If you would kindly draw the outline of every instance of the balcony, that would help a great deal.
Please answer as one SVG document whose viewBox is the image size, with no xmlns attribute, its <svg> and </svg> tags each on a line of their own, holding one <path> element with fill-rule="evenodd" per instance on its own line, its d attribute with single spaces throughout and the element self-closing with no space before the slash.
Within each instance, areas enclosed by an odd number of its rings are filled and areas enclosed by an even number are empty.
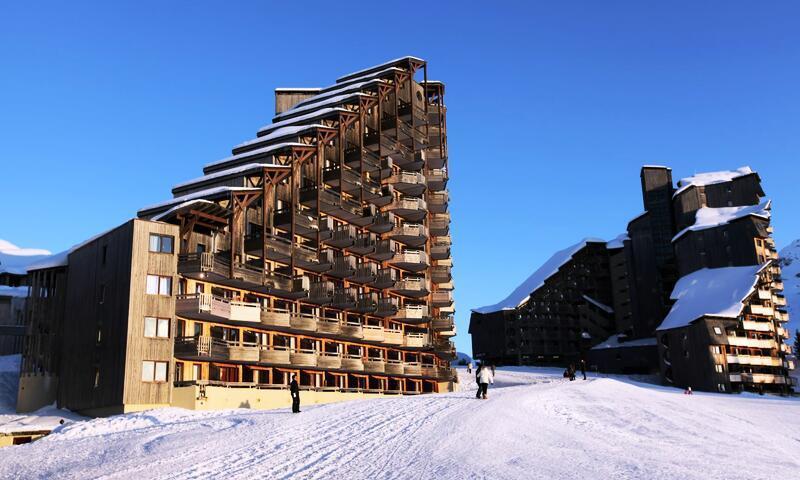
<svg viewBox="0 0 800 480">
<path fill-rule="evenodd" d="M 320 221 L 315 214 L 311 216 L 311 212 L 305 213 L 296 210 L 294 217 L 295 221 L 294 230 L 296 234 L 312 240 L 317 240 L 318 232 L 321 240 L 327 239 L 331 232 L 333 225 L 333 220 L 329 217 L 324 217 Z M 274 215 L 274 226 L 282 231 L 291 232 L 291 209 L 286 208 L 276 211 Z"/>
<path fill-rule="evenodd" d="M 374 312 L 374 316 L 385 317 L 383 318 L 392 316 L 396 314 L 398 309 L 398 299 L 393 297 L 385 297 L 383 298 L 378 298 Z"/>
<path fill-rule="evenodd" d="M 385 289 L 393 287 L 397 281 L 397 273 L 395 270 L 387 268 L 382 268 L 377 270 L 377 275 L 374 281 L 373 281 L 368 284 L 377 289 Z"/>
<path fill-rule="evenodd" d="M 363 340 L 367 341 L 378 342 L 384 342 L 384 327 L 376 325 L 363 325 Z"/>
<path fill-rule="evenodd" d="M 317 332 L 321 333 L 332 334 L 339 334 L 341 331 L 341 323 L 339 319 L 335 318 L 331 318 L 319 317 L 317 320 Z"/>
<path fill-rule="evenodd" d="M 424 199 L 412 198 L 402 198 L 394 200 L 384 208 L 398 216 L 408 221 L 417 222 L 421 221 L 427 215 L 427 204 Z"/>
<path fill-rule="evenodd" d="M 324 249 L 311 256 L 305 256 L 301 258 L 296 258 L 295 262 L 295 266 L 301 269 L 317 273 L 323 273 L 329 270 L 333 267 L 334 258 L 334 254 L 333 250 L 328 249 Z"/>
<path fill-rule="evenodd" d="M 274 309 L 262 308 L 261 313 L 261 323 L 268 326 L 290 327 L 290 311 L 283 309 Z"/>
<path fill-rule="evenodd" d="M 365 314 L 374 312 L 377 308 L 378 294 L 373 292 L 368 293 L 361 293 L 357 295 L 355 306 L 353 309 L 354 312 Z"/>
<path fill-rule="evenodd" d="M 774 313 L 774 317 L 776 321 L 785 322 L 789 321 L 789 314 L 786 312 L 782 310 L 775 310 Z"/>
<path fill-rule="evenodd" d="M 323 178 L 326 185 L 334 189 L 343 191 L 348 193 L 352 193 L 360 189 L 361 183 L 361 176 L 358 172 L 346 167 L 343 169 L 338 165 L 334 165 L 323 170 Z"/>
<path fill-rule="evenodd" d="M 426 198 L 427 198 L 427 203 L 428 209 L 431 213 L 435 214 L 439 214 L 447 212 L 449 199 L 449 194 L 446 192 L 438 192 L 436 193 L 429 193 Z"/>
<path fill-rule="evenodd" d="M 395 252 L 399 249 L 397 243 L 393 240 L 388 239 L 378 240 L 375 247 L 375 251 L 367 255 L 367 257 L 373 260 L 381 262 L 386 261 L 394 257 Z"/>
<path fill-rule="evenodd" d="M 775 306 L 780 307 L 785 307 L 787 304 L 786 298 L 782 295 L 774 295 L 772 298 L 772 302 Z"/>
<path fill-rule="evenodd" d="M 347 197 L 343 197 L 339 192 L 329 189 L 318 190 L 316 186 L 308 186 L 300 189 L 300 201 L 304 205 L 315 209 L 319 200 L 319 209 L 324 213 L 350 222 L 362 216 L 362 211 L 360 203 L 354 201 Z M 316 197 L 319 192 L 319 199 Z"/>
<path fill-rule="evenodd" d="M 386 362 L 382 359 L 376 358 L 368 358 L 363 361 L 364 369 L 366 372 L 377 373 L 385 373 L 386 366 Z"/>
<path fill-rule="evenodd" d="M 357 262 L 356 257 L 352 256 L 335 256 L 333 266 L 331 270 L 327 272 L 328 275 L 340 278 L 347 278 L 353 276 L 355 273 Z"/>
<path fill-rule="evenodd" d="M 391 290 L 400 295 L 413 298 L 419 298 L 428 295 L 430 289 L 430 285 L 428 281 L 422 278 L 405 278 L 395 283 Z"/>
<path fill-rule="evenodd" d="M 318 359 L 316 351 L 308 349 L 297 349 L 290 351 L 290 361 L 293 366 L 316 367 L 318 363 L 317 359 Z"/>
<path fill-rule="evenodd" d="M 352 253 L 358 255 L 366 255 L 375 251 L 376 241 L 376 235 L 371 233 L 366 234 L 359 234 L 356 238 L 354 242 L 347 250 Z"/>
<path fill-rule="evenodd" d="M 383 212 L 377 214 L 374 218 L 372 223 L 365 227 L 370 231 L 375 233 L 382 234 L 391 231 L 395 224 L 395 215 L 391 212 Z"/>
<path fill-rule="evenodd" d="M 786 339 L 790 337 L 789 331 L 786 329 L 782 327 L 778 327 L 777 329 L 776 327 L 776 334 L 780 337 Z"/>
<path fill-rule="evenodd" d="M 391 345 L 400 346 L 404 345 L 403 332 L 400 330 L 386 329 L 384 332 L 384 338 L 383 343 Z"/>
<path fill-rule="evenodd" d="M 345 370 L 364 371 L 364 363 L 361 356 L 355 355 L 346 354 L 342 355 L 341 364 L 341 368 Z"/>
<path fill-rule="evenodd" d="M 229 351 L 227 342 L 207 336 L 198 336 L 196 337 L 179 337 L 175 339 L 174 353 L 176 357 L 183 358 L 189 357 L 192 358 L 200 358 L 214 360 L 229 360 Z"/>
<path fill-rule="evenodd" d="M 428 259 L 427 254 L 423 251 L 407 250 L 404 252 L 397 252 L 389 262 L 394 266 L 412 272 L 419 272 L 425 270 L 428 266 Z"/>
<path fill-rule="evenodd" d="M 200 313 L 204 313 L 231 320 L 261 323 L 261 306 L 257 303 L 253 303 L 234 301 L 204 293 L 197 294 L 181 295 L 176 296 L 176 312 L 179 314 Z"/>
<path fill-rule="evenodd" d="M 364 189 L 364 200 L 369 203 L 377 207 L 383 207 L 391 203 L 394 197 L 394 187 L 391 185 L 382 185 L 382 186 L 375 188 Z"/>
<path fill-rule="evenodd" d="M 250 344 L 240 344 L 242 345 L 229 344 L 228 351 L 228 357 L 230 361 L 253 362 L 258 362 L 260 359 L 260 348 L 257 344 L 254 343 Z"/>
<path fill-rule="evenodd" d="M 434 283 L 439 284 L 448 282 L 452 279 L 451 266 L 437 265 L 430 268 L 431 275 L 431 279 Z"/>
<path fill-rule="evenodd" d="M 772 296 L 772 294 L 771 290 L 767 289 L 759 289 L 758 292 L 758 299 L 761 300 L 771 300 Z"/>
<path fill-rule="evenodd" d="M 294 312 L 290 314 L 290 326 L 293 328 L 313 332 L 317 331 L 317 317 L 314 315 Z"/>
<path fill-rule="evenodd" d="M 378 268 L 377 264 L 369 262 L 357 264 L 354 274 L 349 279 L 348 281 L 363 284 L 372 282 L 377 278 Z"/>
<path fill-rule="evenodd" d="M 730 382 L 753 383 L 776 384 L 785 384 L 790 383 L 788 377 L 782 375 L 778 375 L 758 373 L 741 373 L 735 374 L 733 373 L 729 375 Z"/>
<path fill-rule="evenodd" d="M 356 237 L 356 229 L 354 225 L 344 224 L 346 225 L 341 225 L 334 229 L 330 238 L 325 241 L 324 243 L 332 247 L 339 248 L 345 248 L 354 244 Z"/>
<path fill-rule="evenodd" d="M 329 304 L 332 300 L 334 289 L 334 284 L 329 281 L 316 281 L 318 282 L 311 283 L 308 298 L 308 302 L 320 305 Z"/>
<path fill-rule="evenodd" d="M 431 235 L 437 237 L 443 237 L 449 235 L 449 230 L 450 218 L 449 214 L 437 214 L 431 216 L 429 223 L 429 230 Z"/>
<path fill-rule="evenodd" d="M 426 167 L 429 169 L 441 169 L 445 167 L 448 158 L 446 150 L 443 151 L 441 148 L 435 147 L 433 148 L 428 148 L 426 151 Z"/>
<path fill-rule="evenodd" d="M 413 323 L 415 324 L 429 322 L 429 313 L 427 305 L 405 305 L 399 309 L 393 318 L 395 320 L 407 323 Z"/>
<path fill-rule="evenodd" d="M 394 189 L 405 195 L 418 196 L 425 192 L 426 188 L 426 177 L 420 173 L 414 172 L 400 171 L 388 178 L 389 183 L 393 185 Z"/>
<path fill-rule="evenodd" d="M 774 349 L 778 347 L 774 339 L 756 339 L 745 337 L 731 336 L 727 336 L 728 342 L 729 345 L 746 347 L 759 348 Z"/>
<path fill-rule="evenodd" d="M 341 334 L 345 336 L 356 338 L 360 339 L 363 338 L 363 329 L 362 324 L 350 322 L 345 323 L 341 324 Z"/>
<path fill-rule="evenodd" d="M 452 305 L 453 301 L 452 292 L 448 291 L 436 291 L 431 294 L 431 304 L 435 307 L 447 307 Z"/>
<path fill-rule="evenodd" d="M 404 374 L 407 375 L 419 376 L 422 375 L 422 368 L 420 362 L 404 362 Z"/>
<path fill-rule="evenodd" d="M 259 362 L 264 363 L 286 365 L 290 365 L 290 351 L 288 347 L 278 346 L 262 346 L 259 355 Z"/>
<path fill-rule="evenodd" d="M 431 245 L 430 252 L 430 258 L 433 260 L 442 260 L 450 258 L 451 254 L 451 246 L 449 242 L 445 243 L 435 243 Z M 440 236 L 436 238 L 441 238 Z"/>
<path fill-rule="evenodd" d="M 755 331 L 762 332 L 770 332 L 774 330 L 773 322 L 766 321 L 768 322 L 744 321 L 742 321 L 742 328 L 745 330 Z"/>
<path fill-rule="evenodd" d="M 334 290 L 334 294 L 331 303 L 331 307 L 343 310 L 348 310 L 353 309 L 356 305 L 357 289 L 352 287 L 338 287 Z"/>
<path fill-rule="evenodd" d="M 728 364 L 737 364 L 780 367 L 783 363 L 782 359 L 778 357 L 763 356 L 745 355 L 733 355 L 729 354 L 725 356 Z"/>
<path fill-rule="evenodd" d="M 430 364 L 421 364 L 421 375 L 427 377 L 438 378 L 439 374 L 439 370 L 437 366 Z"/>
<path fill-rule="evenodd" d="M 318 367 L 323 368 L 338 369 L 342 368 L 342 357 L 340 353 L 336 352 L 321 352 L 318 354 L 317 365 Z"/>
<path fill-rule="evenodd" d="M 425 166 L 427 153 L 424 151 L 413 152 L 403 147 L 398 148 L 392 144 L 392 151 L 389 155 L 393 162 L 393 164 L 404 170 L 413 171 L 419 171 Z"/>
<path fill-rule="evenodd" d="M 428 190 L 432 192 L 440 191 L 445 189 L 447 184 L 448 178 L 447 169 L 432 169 L 425 171 L 425 175 L 427 183 Z"/>
<path fill-rule="evenodd" d="M 750 304 L 749 309 L 751 314 L 765 316 L 772 317 L 774 313 L 774 309 L 772 307 L 762 306 L 763 305 Z"/>
<path fill-rule="evenodd" d="M 405 373 L 404 368 L 404 362 L 401 360 L 393 360 L 391 359 L 386 361 L 385 369 L 385 373 L 392 375 L 402 375 Z"/>
<path fill-rule="evenodd" d="M 404 222 L 399 225 L 396 225 L 389 234 L 393 240 L 409 246 L 418 247 L 424 245 L 427 240 L 428 234 L 427 228 L 424 225 L 407 223 Z"/>
</svg>

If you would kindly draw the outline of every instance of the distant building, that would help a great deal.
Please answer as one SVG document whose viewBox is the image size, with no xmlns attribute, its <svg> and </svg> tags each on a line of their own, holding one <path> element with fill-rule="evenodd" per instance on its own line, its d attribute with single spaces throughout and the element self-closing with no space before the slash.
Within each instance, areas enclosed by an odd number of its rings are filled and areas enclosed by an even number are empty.
<svg viewBox="0 0 800 480">
<path fill-rule="evenodd" d="M 49 255 L 49 251 L 37 249 L 20 248 L 4 240 L 0 240 L 0 355 L 20 354 L 22 351 L 23 339 L 25 332 L 25 316 L 26 300 L 29 293 L 27 271 L 27 265 Z"/>
<path fill-rule="evenodd" d="M 274 122 L 259 130 L 256 137 L 233 148 L 231 157 L 206 165 L 202 176 L 175 186 L 172 199 L 141 209 L 135 219 L 31 269 L 33 294 L 28 311 L 30 324 L 20 386 L 20 409 L 30 410 L 57 399 L 58 405 L 94 416 L 171 405 L 197 409 L 248 407 L 271 408 L 290 404 L 286 386 L 295 374 L 309 404 L 367 396 L 451 392 L 457 379 L 449 363 L 455 356 L 449 221 L 448 164 L 444 84 L 428 80 L 426 61 L 407 56 L 342 78 L 325 89 L 277 89 Z"/>
<path fill-rule="evenodd" d="M 630 221 L 626 232 L 610 242 L 588 241 L 556 254 L 500 304 L 473 310 L 470 323 L 474 357 L 499 364 L 568 364 L 584 359 L 593 367 L 605 372 L 640 373 L 660 371 L 666 383 L 700 390 L 728 392 L 742 390 L 788 392 L 793 385 L 788 373 L 794 366 L 787 356 L 791 351 L 785 326 L 788 317 L 770 220 L 772 203 L 764 198 L 758 174 L 746 167 L 733 171 L 704 173 L 680 180 L 675 189 L 669 167 L 644 166 L 640 175 L 645 212 Z"/>
</svg>

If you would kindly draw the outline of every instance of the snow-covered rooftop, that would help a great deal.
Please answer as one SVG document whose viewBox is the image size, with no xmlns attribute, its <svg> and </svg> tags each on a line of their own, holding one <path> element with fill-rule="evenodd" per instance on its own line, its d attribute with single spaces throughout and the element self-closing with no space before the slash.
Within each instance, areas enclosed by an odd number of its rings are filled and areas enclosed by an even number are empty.
<svg viewBox="0 0 800 480">
<path fill-rule="evenodd" d="M 347 112 L 346 108 L 334 107 L 332 108 L 323 108 L 319 110 L 315 110 L 307 114 L 291 118 L 270 124 L 263 127 L 258 130 L 258 134 L 265 134 L 274 131 L 279 128 L 291 125 L 295 125 L 304 123 L 309 120 L 322 118 L 336 112 Z"/>
<path fill-rule="evenodd" d="M 749 206 L 731 207 L 711 208 L 705 207 L 701 208 L 696 212 L 695 223 L 681 231 L 672 238 L 673 243 L 689 231 L 699 231 L 720 226 L 739 219 L 750 216 L 754 216 L 768 220 L 770 216 L 771 200 L 766 200 L 758 205 Z"/>
<path fill-rule="evenodd" d="M 4 285 L 0 285 L 0 297 L 27 297 L 29 293 L 29 287 L 25 286 L 15 287 Z"/>
<path fill-rule="evenodd" d="M 762 265 L 708 269 L 701 269 L 683 277 L 678 281 L 671 294 L 671 299 L 676 302 L 657 330 L 666 330 L 684 327 L 704 316 L 709 316 L 727 318 L 738 318 L 744 306 L 744 301 L 753 293 L 758 282 L 758 274 L 769 263 Z"/>
<path fill-rule="evenodd" d="M 328 99 L 344 96 L 352 92 L 358 92 L 364 88 L 372 84 L 377 84 L 384 81 L 380 79 L 372 79 L 364 81 L 342 85 L 337 84 L 319 94 L 299 102 L 290 109 L 275 116 L 276 119 L 284 118 L 290 115 L 309 109 L 310 107 L 319 108 L 330 103 L 320 103 Z"/>
<path fill-rule="evenodd" d="M 673 197 L 678 195 L 687 189 L 694 186 L 702 186 L 727 182 L 739 177 L 754 173 L 752 169 L 748 166 L 744 166 L 735 170 L 729 171 L 721 171 L 701 173 L 688 177 L 682 179 L 678 181 L 678 189 L 674 192 Z"/>
<path fill-rule="evenodd" d="M 203 167 L 206 169 L 219 166 L 228 163 L 260 155 L 267 155 L 271 153 L 276 152 L 289 147 L 298 146 L 302 147 L 307 145 L 295 142 L 286 142 L 267 146 L 257 149 L 230 156 L 221 160 L 207 164 Z M 280 164 L 273 164 L 276 166 L 280 166 Z"/>
<path fill-rule="evenodd" d="M 588 302 L 599 308 L 607 313 L 612 314 L 614 313 L 614 309 L 598 301 L 587 295 L 582 295 L 582 298 Z"/>
<path fill-rule="evenodd" d="M 244 187 L 239 187 L 221 186 L 206 189 L 194 192 L 152 205 L 147 206 L 139 210 L 138 214 L 165 207 L 170 207 L 178 204 L 182 204 L 190 200 L 208 198 L 220 195 L 226 193 L 242 191 L 258 191 L 259 189 Z"/>
<path fill-rule="evenodd" d="M 606 245 L 608 249 L 616 249 L 624 247 L 624 241 L 630 240 L 630 238 L 626 231 L 613 239 L 608 241 Z"/>
<path fill-rule="evenodd" d="M 656 338 L 647 338 L 625 341 L 619 341 L 626 337 L 622 334 L 615 334 L 599 344 L 593 347 L 592 350 L 596 350 L 626 347 L 635 347 L 656 346 L 657 344 Z"/>
<path fill-rule="evenodd" d="M 289 165 L 283 165 L 272 163 L 250 163 L 247 164 L 223 170 L 196 178 L 174 186 L 173 190 L 184 188 L 193 185 L 225 177 L 231 175 L 244 174 L 251 171 L 260 171 L 265 168 L 277 168 L 287 170 L 291 168 Z"/>
<path fill-rule="evenodd" d="M 485 314 L 507 309 L 513 309 L 519 306 L 528 300 L 530 294 L 542 286 L 547 279 L 553 275 L 577 253 L 585 247 L 587 243 L 605 243 L 604 240 L 596 238 L 587 238 L 567 248 L 557 252 L 553 255 L 538 269 L 504 299 L 495 304 L 474 309 L 472 311 L 478 313 Z"/>
<path fill-rule="evenodd" d="M 30 271 L 67 266 L 69 254 L 99 238 L 116 229 L 118 226 L 115 227 L 93 236 L 88 239 L 73 246 L 68 249 L 46 257 L 32 264 L 28 265 L 27 270 Z"/>
<path fill-rule="evenodd" d="M 424 60 L 420 58 L 412 56 L 404 56 L 370 67 L 345 75 L 337 79 L 337 83 L 342 83 L 351 80 L 378 70 L 383 70 L 402 62 L 411 61 L 424 62 Z"/>
<path fill-rule="evenodd" d="M 41 249 L 21 248 L 5 240 L 0 239 L 0 273 L 7 273 L 15 275 L 25 275 L 27 271 L 27 266 L 51 255 L 50 251 Z"/>
<path fill-rule="evenodd" d="M 336 105 L 348 102 L 357 101 L 362 96 L 366 95 L 358 91 L 353 93 L 345 94 L 335 96 L 325 99 L 316 99 L 318 100 L 300 107 L 295 107 L 275 116 L 274 119 L 279 121 L 288 117 L 293 117 L 298 114 L 307 111 L 326 107 L 330 105 Z"/>
<path fill-rule="evenodd" d="M 241 148 L 248 147 L 255 144 L 266 143 L 279 138 L 297 135 L 305 131 L 314 129 L 315 128 L 324 128 L 324 125 L 317 123 L 312 124 L 288 126 L 280 128 L 267 135 L 255 138 L 239 144 L 232 148 L 234 151 Z"/>
</svg>

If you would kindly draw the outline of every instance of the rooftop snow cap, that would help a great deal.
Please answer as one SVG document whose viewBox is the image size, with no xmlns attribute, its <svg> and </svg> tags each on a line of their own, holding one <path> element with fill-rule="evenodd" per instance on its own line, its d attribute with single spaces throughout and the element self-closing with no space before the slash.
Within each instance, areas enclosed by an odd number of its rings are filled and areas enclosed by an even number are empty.
<svg viewBox="0 0 800 480">
<path fill-rule="evenodd" d="M 565 249 L 557 252 L 553 255 L 538 269 L 513 291 L 510 295 L 500 302 L 495 304 L 471 310 L 477 313 L 484 314 L 493 313 L 502 310 L 513 309 L 521 305 L 529 299 L 530 294 L 542 286 L 546 280 L 553 275 L 577 253 L 585 247 L 589 243 L 605 243 L 604 240 L 596 238 L 586 238 L 580 242 Z"/>
<path fill-rule="evenodd" d="M 27 266 L 52 254 L 49 250 L 37 249 L 21 248 L 7 241 L 0 239 L 0 274 L 7 273 L 14 275 L 25 275 L 27 271 Z"/>
<path fill-rule="evenodd" d="M 727 182 L 737 178 L 755 173 L 749 166 L 745 166 L 732 171 L 723 171 L 700 173 L 689 177 L 683 178 L 678 181 L 678 189 L 674 192 L 673 197 L 679 195 L 680 193 L 693 186 L 702 186 Z"/>
<path fill-rule="evenodd" d="M 735 207 L 728 207 L 714 208 L 704 207 L 697 210 L 694 224 L 684 229 L 672 238 L 673 243 L 690 231 L 699 231 L 720 226 L 745 217 L 752 216 L 767 220 L 770 219 L 771 200 L 767 200 L 758 205 Z"/>
<path fill-rule="evenodd" d="M 677 283 L 671 294 L 670 298 L 676 302 L 657 330 L 660 331 L 684 327 L 705 316 L 728 318 L 736 318 L 741 314 L 746 300 L 755 290 L 761 270 L 771 263 L 762 265 L 718 268 L 712 269 L 705 268 L 694 272 L 681 278 Z"/>
</svg>

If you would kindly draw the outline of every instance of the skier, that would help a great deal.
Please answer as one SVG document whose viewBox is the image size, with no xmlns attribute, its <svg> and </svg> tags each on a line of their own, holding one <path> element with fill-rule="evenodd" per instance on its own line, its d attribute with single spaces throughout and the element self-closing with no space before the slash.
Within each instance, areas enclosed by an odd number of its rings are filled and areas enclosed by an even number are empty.
<svg viewBox="0 0 800 480">
<path fill-rule="evenodd" d="M 479 386 L 478 394 L 477 398 L 480 398 L 482 396 L 483 399 L 487 399 L 488 387 L 489 383 L 493 383 L 493 375 L 490 368 L 482 368 L 477 375 L 477 378 Z"/>
<path fill-rule="evenodd" d="M 684 394 L 688 395 L 692 395 L 693 393 L 691 386 L 687 386 L 686 391 L 685 389 Z"/>
<path fill-rule="evenodd" d="M 586 374 L 586 365 L 585 360 L 581 359 L 580 364 L 580 370 L 583 376 L 583 380 L 585 380 L 587 379 Z"/>
<path fill-rule="evenodd" d="M 575 372 L 575 368 L 573 364 L 570 364 L 568 368 L 569 375 L 569 379 L 570 381 L 574 381 L 576 376 Z"/>
<path fill-rule="evenodd" d="M 296 375 L 292 373 L 290 387 L 290 392 L 292 399 L 292 413 L 300 413 L 300 405 L 299 386 L 296 380 Z"/>
</svg>

